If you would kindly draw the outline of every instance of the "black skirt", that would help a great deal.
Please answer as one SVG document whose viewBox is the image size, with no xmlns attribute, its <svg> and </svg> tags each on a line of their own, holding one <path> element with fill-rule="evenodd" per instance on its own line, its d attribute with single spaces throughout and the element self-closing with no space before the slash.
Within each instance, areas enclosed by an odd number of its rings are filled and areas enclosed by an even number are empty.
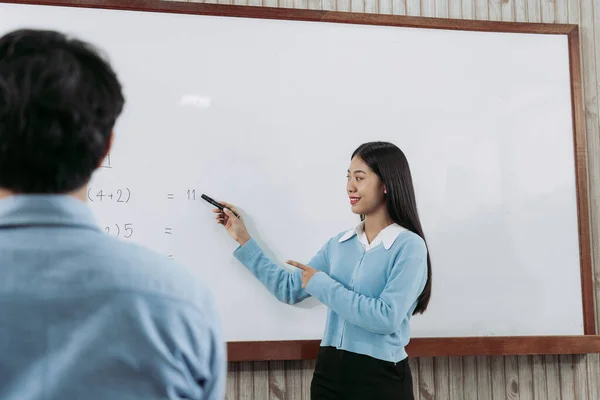
<svg viewBox="0 0 600 400">
<path fill-rule="evenodd" d="M 397 363 L 388 362 L 368 356 L 337 349 L 333 347 L 321 347 L 311 385 L 311 400 L 414 400 L 412 377 L 409 364 L 407 359 Z"/>
</svg>

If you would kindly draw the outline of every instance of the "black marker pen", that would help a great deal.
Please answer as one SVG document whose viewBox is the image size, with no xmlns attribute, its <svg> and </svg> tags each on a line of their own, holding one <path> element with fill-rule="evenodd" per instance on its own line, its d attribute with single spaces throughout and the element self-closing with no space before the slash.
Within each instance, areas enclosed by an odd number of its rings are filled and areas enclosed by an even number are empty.
<svg viewBox="0 0 600 400">
<path fill-rule="evenodd" d="M 201 197 L 203 199 L 209 203 L 213 205 L 221 210 L 223 210 L 225 207 L 208 196 L 204 194 L 202 194 Z M 240 217 L 235 211 L 231 210 L 230 210 L 237 218 L 241 218 Z"/>
</svg>

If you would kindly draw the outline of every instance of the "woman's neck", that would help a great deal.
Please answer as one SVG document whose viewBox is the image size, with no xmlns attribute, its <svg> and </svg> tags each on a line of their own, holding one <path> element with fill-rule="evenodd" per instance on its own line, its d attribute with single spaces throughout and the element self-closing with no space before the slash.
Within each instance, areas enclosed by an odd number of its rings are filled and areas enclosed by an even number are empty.
<svg viewBox="0 0 600 400">
<path fill-rule="evenodd" d="M 365 216 L 364 225 L 364 231 L 367 237 L 367 240 L 371 243 L 383 229 L 395 222 L 390 217 L 385 206 L 379 210 Z"/>
</svg>

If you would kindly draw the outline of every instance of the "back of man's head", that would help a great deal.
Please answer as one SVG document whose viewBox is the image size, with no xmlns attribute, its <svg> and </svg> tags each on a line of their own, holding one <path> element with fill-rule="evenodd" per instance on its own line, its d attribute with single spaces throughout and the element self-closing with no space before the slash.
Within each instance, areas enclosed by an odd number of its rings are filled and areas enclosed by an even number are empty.
<svg viewBox="0 0 600 400">
<path fill-rule="evenodd" d="M 96 168 L 100 165 L 110 146 L 113 127 L 123 108 L 124 100 L 121 86 L 114 71 L 91 45 L 56 32 L 35 30 L 19 30 L 0 37 L 0 188 L 23 194 L 55 194 L 72 192 L 87 184 Z"/>
</svg>

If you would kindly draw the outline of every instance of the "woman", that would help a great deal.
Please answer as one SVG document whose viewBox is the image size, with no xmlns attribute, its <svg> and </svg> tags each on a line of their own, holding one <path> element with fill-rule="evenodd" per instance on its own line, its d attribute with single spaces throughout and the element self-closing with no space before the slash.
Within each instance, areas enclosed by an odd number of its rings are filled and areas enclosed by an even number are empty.
<svg viewBox="0 0 600 400">
<path fill-rule="evenodd" d="M 313 295 L 328 307 L 327 324 L 311 386 L 311 400 L 340 399 L 369 399 L 386 400 L 413 399 L 412 378 L 405 347 L 409 341 L 411 315 L 426 311 L 431 291 L 431 266 L 423 232 L 418 215 L 410 169 L 406 157 L 397 146 L 384 142 L 372 142 L 361 145 L 353 154 L 348 172 L 347 190 L 352 211 L 361 216 L 361 222 L 357 227 L 337 235 L 329 240 L 307 265 L 292 261 L 286 261 L 299 269 L 294 272 L 288 272 L 268 258 L 246 230 L 244 223 L 230 211 L 237 211 L 231 204 L 223 203 L 225 210 L 214 209 L 217 221 L 225 226 L 230 235 L 240 244 L 233 254 L 280 300 L 291 305 Z"/>
</svg>

